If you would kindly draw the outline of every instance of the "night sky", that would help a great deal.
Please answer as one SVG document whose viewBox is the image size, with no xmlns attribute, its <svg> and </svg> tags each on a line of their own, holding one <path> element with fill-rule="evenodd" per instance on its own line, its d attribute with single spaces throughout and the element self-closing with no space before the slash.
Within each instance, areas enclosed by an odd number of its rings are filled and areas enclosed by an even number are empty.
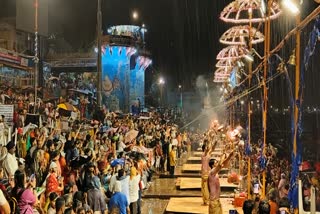
<svg viewBox="0 0 320 214">
<path fill-rule="evenodd" d="M 153 60 L 153 72 L 162 74 L 167 79 L 167 83 L 173 88 L 181 83 L 186 89 L 194 85 L 196 77 L 201 74 L 212 79 L 216 61 L 215 58 L 217 54 L 224 46 L 219 43 L 218 40 L 222 33 L 232 26 L 224 23 L 218 18 L 221 11 L 232 0 L 157 0 L 102 0 L 103 28 L 105 32 L 108 26 L 123 24 L 133 24 L 140 25 L 143 23 L 147 26 L 148 32 L 146 36 L 147 48 L 151 51 Z M 49 31 L 52 33 L 58 33 L 63 36 L 69 44 L 71 44 L 74 50 L 91 48 L 95 40 L 96 32 L 96 0 L 49 0 Z M 274 31 L 280 31 L 275 36 L 274 43 L 280 40 L 286 32 L 293 27 L 289 19 L 294 19 L 294 17 L 284 16 L 282 22 L 278 23 Z M 14 0 L 0 0 L 0 12 L 1 16 L 7 16 L 14 13 Z M 317 5 L 310 0 L 304 2 L 304 7 L 303 12 L 307 13 Z M 132 20 L 132 11 L 137 11 L 139 14 L 139 20 Z M 290 50 L 283 54 L 290 55 Z"/>
<path fill-rule="evenodd" d="M 185 89 L 194 89 L 196 78 L 200 75 L 204 75 L 212 86 L 216 86 L 212 82 L 216 62 L 215 57 L 224 46 L 218 42 L 220 36 L 232 25 L 224 23 L 219 19 L 220 12 L 232 0 L 111 0 L 102 0 L 103 28 L 105 32 L 109 26 L 123 24 L 146 25 L 148 32 L 146 36 L 147 48 L 152 52 L 153 66 L 148 71 L 155 75 L 162 75 L 166 79 L 166 83 L 173 91 L 181 83 Z M 63 36 L 75 51 L 82 49 L 90 50 L 94 44 L 96 35 L 96 0 L 49 0 L 49 31 Z M 305 77 L 307 82 L 305 102 L 309 105 L 320 105 L 318 97 L 320 91 L 318 85 L 320 79 L 318 63 L 314 60 L 320 57 L 318 48 L 310 66 L 310 70 Z M 294 27 L 294 16 L 285 10 L 279 20 L 272 22 L 272 48 Z M 273 82 L 270 87 L 271 95 L 270 101 L 281 107 L 287 106 L 287 100 L 276 98 L 279 93 L 285 98 L 288 85 L 281 79 Z M 15 0 L 0 0 L 0 16 L 4 17 L 14 15 L 15 7 Z M 290 39 L 279 53 L 286 61 L 294 48 L 294 40 Z M 302 17 L 304 17 L 318 5 L 312 1 L 308 0 L 303 2 Z M 306 44 L 313 24 L 311 22 L 302 33 L 302 45 Z M 132 11 L 137 11 L 139 15 L 139 20 L 132 20 Z M 262 55 L 263 49 L 255 47 Z M 263 27 L 259 30 L 263 32 Z"/>
</svg>

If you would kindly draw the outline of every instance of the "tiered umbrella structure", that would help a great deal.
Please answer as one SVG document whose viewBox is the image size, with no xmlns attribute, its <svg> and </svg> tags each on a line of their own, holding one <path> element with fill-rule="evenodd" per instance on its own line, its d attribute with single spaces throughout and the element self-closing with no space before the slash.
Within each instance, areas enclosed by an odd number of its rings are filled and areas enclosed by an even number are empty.
<svg viewBox="0 0 320 214">
<path fill-rule="evenodd" d="M 229 45 L 230 46 L 221 50 L 217 57 L 218 62 L 216 63 L 217 70 L 215 71 L 214 82 L 222 82 L 223 79 L 226 82 L 230 81 L 230 75 L 236 65 L 236 62 L 246 55 L 252 53 L 252 45 L 260 43 L 267 40 L 265 44 L 270 45 L 270 35 L 264 35 L 257 29 L 252 26 L 252 23 L 260 23 L 265 22 L 270 23 L 270 20 L 275 19 L 280 16 L 281 12 L 279 4 L 274 1 L 266 3 L 264 0 L 235 0 L 226 6 L 220 14 L 220 19 L 227 23 L 242 24 L 248 24 L 244 25 L 235 26 L 226 31 L 221 37 L 219 41 L 223 44 Z M 250 146 L 251 106 L 250 99 L 248 99 L 248 143 Z M 251 183 L 250 172 L 251 164 L 250 157 L 248 159 L 248 174 L 247 178 L 248 182 L 248 195 L 250 198 L 250 189 Z M 248 86 L 250 87 L 251 82 L 252 62 L 249 62 L 248 74 Z M 264 187 L 261 195 L 264 195 Z M 264 116 L 267 116 L 264 111 Z M 264 186 L 265 182 L 263 182 Z"/>
</svg>

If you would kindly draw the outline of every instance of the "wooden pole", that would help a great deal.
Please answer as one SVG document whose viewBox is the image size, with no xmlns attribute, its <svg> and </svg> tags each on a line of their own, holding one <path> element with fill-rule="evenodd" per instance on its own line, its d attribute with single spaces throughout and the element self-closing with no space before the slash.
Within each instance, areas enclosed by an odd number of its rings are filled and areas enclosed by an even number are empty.
<svg viewBox="0 0 320 214">
<path fill-rule="evenodd" d="M 248 112 L 248 144 L 250 147 L 251 141 L 251 102 L 250 95 L 249 93 L 247 98 Z M 247 191 L 248 197 L 250 200 L 251 196 L 251 159 L 249 155 L 247 164 L 248 165 L 247 180 Z M 252 23 L 251 18 L 252 20 L 252 10 L 250 10 L 249 13 L 249 50 L 251 54 L 252 48 L 252 34 L 251 36 Z M 251 86 L 252 70 L 252 63 L 250 60 L 249 64 L 248 73 L 248 88 L 252 87 Z"/>
<path fill-rule="evenodd" d="M 267 118 L 268 98 L 268 91 L 266 83 L 267 79 L 268 67 L 268 60 L 264 61 L 263 84 L 263 134 L 263 155 L 264 157 L 266 153 L 267 139 Z M 270 30 L 270 11 L 272 0 L 268 0 L 267 11 L 267 16 L 265 24 L 265 37 L 264 54 L 266 58 L 267 59 L 269 59 L 270 51 L 270 35 L 271 37 Z M 260 197 L 265 198 L 266 190 L 266 172 L 264 169 L 262 176 L 262 193 Z"/>
<path fill-rule="evenodd" d="M 296 32 L 296 49 L 295 54 L 296 58 L 295 77 L 295 93 L 294 112 L 294 131 L 293 148 L 294 158 L 296 158 L 297 154 L 297 135 L 298 125 L 299 111 L 298 107 L 296 103 L 299 99 L 300 73 L 300 68 L 301 62 L 300 55 L 301 49 L 300 51 L 301 36 L 301 32 L 299 28 Z M 301 21 L 301 16 L 299 12 L 296 17 L 296 26 L 299 26 Z M 298 209 L 296 209 L 295 208 L 294 213 L 298 213 Z"/>
<path fill-rule="evenodd" d="M 297 137 L 296 139 L 297 135 L 298 123 L 299 112 L 298 108 L 296 104 L 296 101 L 299 100 L 299 95 L 300 75 L 300 66 L 301 62 L 300 55 L 300 48 L 301 34 L 300 30 L 297 30 L 296 33 L 296 47 L 295 54 L 296 58 L 295 77 L 295 94 L 294 113 L 294 135 L 293 150 L 295 157 L 297 154 L 297 141 L 296 143 Z M 301 20 L 301 17 L 299 13 L 296 17 L 296 24 L 299 25 Z"/>
</svg>

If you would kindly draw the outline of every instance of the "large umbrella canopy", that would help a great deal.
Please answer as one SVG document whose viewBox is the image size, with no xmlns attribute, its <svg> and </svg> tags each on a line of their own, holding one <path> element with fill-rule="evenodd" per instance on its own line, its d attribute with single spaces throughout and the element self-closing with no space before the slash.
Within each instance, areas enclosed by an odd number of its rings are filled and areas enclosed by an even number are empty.
<svg viewBox="0 0 320 214">
<path fill-rule="evenodd" d="M 69 103 L 60 103 L 62 104 L 58 104 L 57 107 L 59 109 L 61 109 L 69 111 L 77 112 L 78 110 L 78 109 Z"/>
<path fill-rule="evenodd" d="M 128 131 L 125 135 L 125 143 L 127 143 L 133 141 L 138 135 L 139 131 L 133 130 Z"/>
</svg>

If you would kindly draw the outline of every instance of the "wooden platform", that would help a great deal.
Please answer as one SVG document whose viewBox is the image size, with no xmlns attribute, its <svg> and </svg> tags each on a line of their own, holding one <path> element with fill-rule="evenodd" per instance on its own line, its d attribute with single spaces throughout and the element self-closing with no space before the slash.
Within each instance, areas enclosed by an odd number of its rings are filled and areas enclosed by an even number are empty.
<svg viewBox="0 0 320 214">
<path fill-rule="evenodd" d="M 223 149 L 219 147 L 220 148 L 215 148 L 214 152 L 215 151 L 218 152 L 222 152 Z M 202 148 L 199 148 L 196 150 L 202 152 Z"/>
<path fill-rule="evenodd" d="M 201 164 L 183 164 L 182 169 L 183 172 L 201 172 Z M 224 168 L 219 172 L 223 171 L 227 171 L 230 169 L 226 168 Z"/>
<path fill-rule="evenodd" d="M 202 198 L 200 197 L 192 197 L 176 198 L 172 197 L 174 198 L 170 198 L 169 202 L 166 208 L 166 213 L 185 213 L 204 214 L 208 214 L 208 206 L 203 206 L 202 203 Z M 229 210 L 235 209 L 240 213 L 238 214 L 243 214 L 242 209 L 240 208 L 235 208 L 232 204 L 232 200 L 234 199 L 228 198 L 230 199 L 225 199 L 221 198 L 220 201 L 222 205 L 223 213 L 225 214 L 229 214 Z"/>
<path fill-rule="evenodd" d="M 187 161 L 190 162 L 194 162 L 201 163 L 201 157 L 197 156 L 192 156 L 188 158 Z M 220 161 L 218 160 L 220 159 L 216 158 L 217 161 Z"/>
<path fill-rule="evenodd" d="M 193 178 L 181 177 L 177 179 L 176 184 L 176 185 L 180 187 L 180 189 L 201 189 L 201 178 Z M 228 183 L 227 180 L 227 178 L 220 178 L 220 187 L 223 188 L 236 188 L 239 186 L 237 185 L 232 183 Z"/>
<path fill-rule="evenodd" d="M 212 153 L 212 157 L 220 157 L 222 154 L 223 153 L 219 151 L 215 151 L 213 152 Z M 194 151 L 193 156 L 197 156 L 201 157 L 203 152 L 197 152 L 199 151 L 195 152 Z"/>
</svg>

